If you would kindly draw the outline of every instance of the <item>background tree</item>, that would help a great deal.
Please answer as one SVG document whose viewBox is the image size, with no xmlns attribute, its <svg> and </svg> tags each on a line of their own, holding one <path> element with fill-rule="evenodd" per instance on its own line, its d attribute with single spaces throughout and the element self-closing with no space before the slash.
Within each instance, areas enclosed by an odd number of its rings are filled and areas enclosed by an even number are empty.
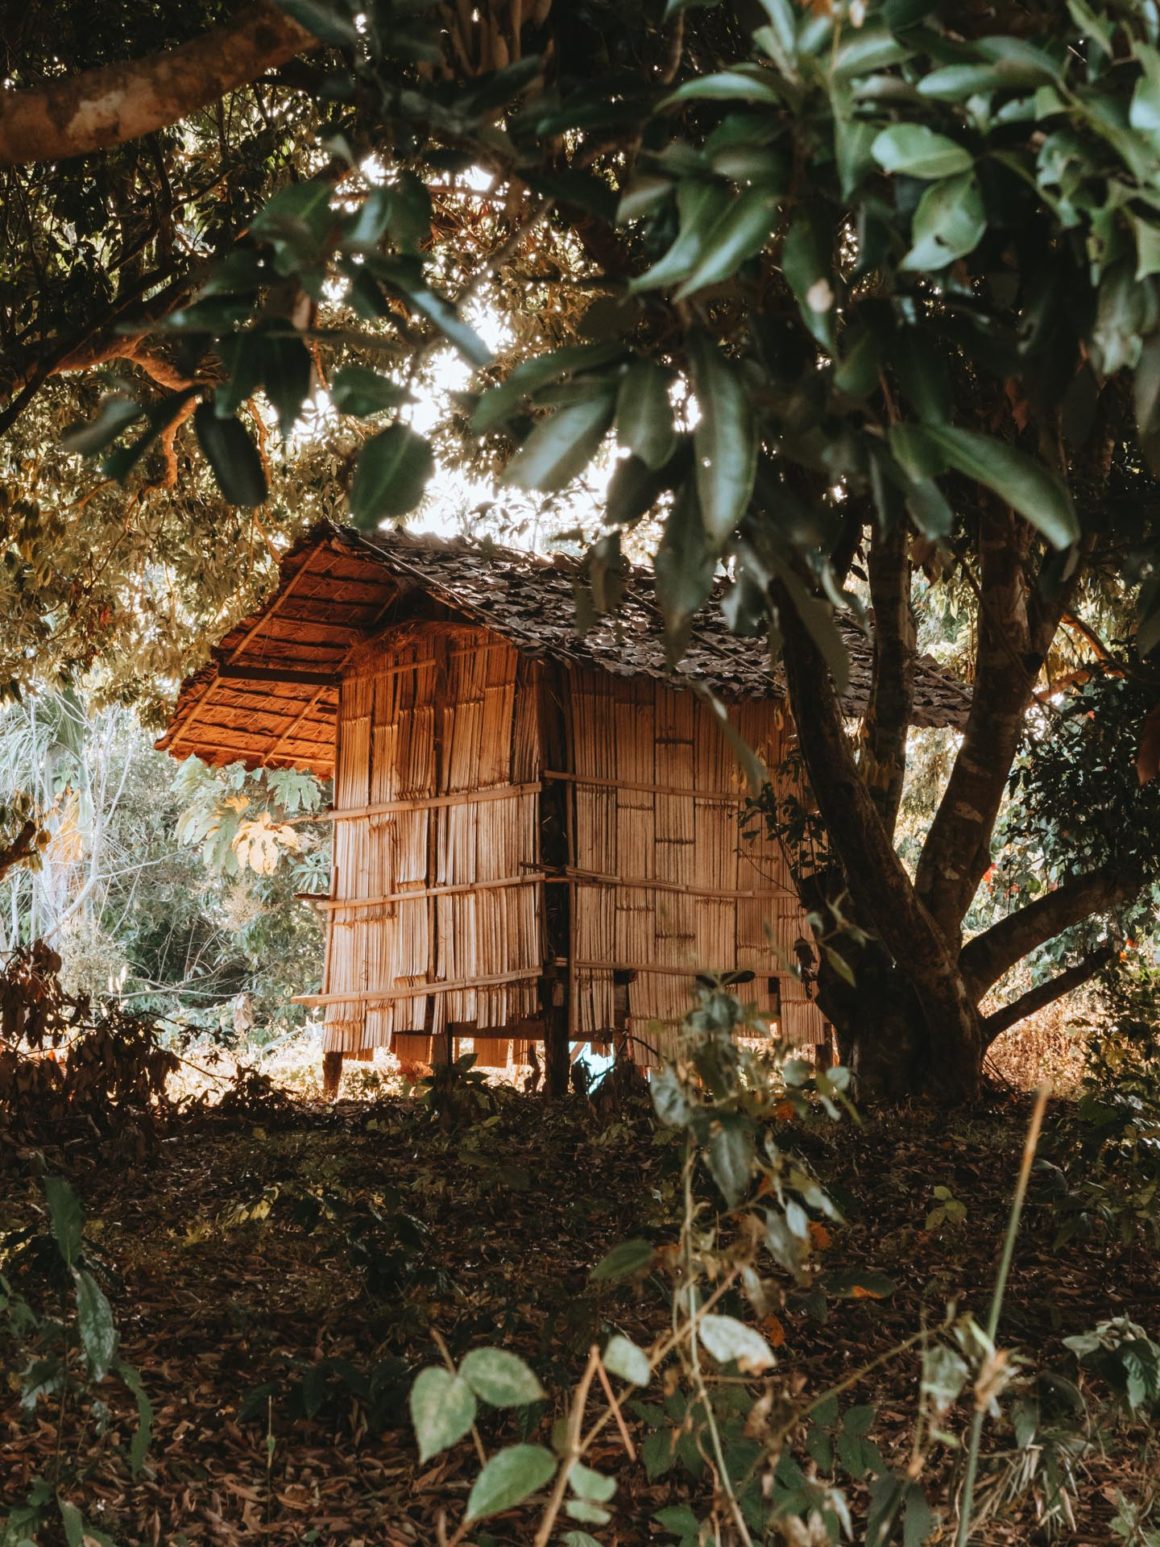
<svg viewBox="0 0 1160 1547">
<path fill-rule="evenodd" d="M 470 13 L 339 0 L 284 0 L 321 46 L 283 70 L 288 108 L 270 127 L 286 161 L 244 185 L 251 213 L 220 223 L 211 184 L 183 244 L 198 256 L 106 305 L 119 350 L 138 370 L 65 445 L 103 456 L 106 475 L 139 490 L 150 459 L 187 457 L 190 427 L 227 503 L 253 509 L 269 499 L 268 426 L 291 436 L 320 374 L 344 420 L 385 425 L 362 438 L 348 488 L 352 518 L 370 526 L 416 506 L 435 464 L 431 443 L 411 422 L 410 398 L 437 351 L 452 346 L 482 375 L 451 421 L 500 461 L 516 488 L 565 489 L 613 434 L 622 450 L 589 568 L 595 606 L 612 602 L 623 532 L 654 512 L 663 516 L 656 579 L 676 655 L 722 564 L 733 578 L 726 610 L 739 631 L 766 631 L 784 659 L 804 760 L 830 838 L 827 868 L 810 878 L 822 936 L 858 981 L 823 971 L 822 1000 L 866 1081 L 894 1092 L 925 1086 L 952 1100 L 974 1093 L 987 1034 L 978 1006 L 1000 938 L 1028 951 L 1140 895 L 1152 864 L 1088 868 L 1078 850 L 1015 927 L 962 941 L 1039 681 L 1062 623 L 1098 585 L 1139 590 L 1138 633 L 1122 669 L 1141 673 L 1160 636 L 1160 585 L 1154 571 L 1160 348 L 1156 204 L 1160 183 L 1160 54 L 1148 5 L 1019 7 L 994 34 L 992 13 L 918 0 L 797 7 L 784 0 L 741 6 L 484 5 Z M 915 564 L 963 583 L 975 598 L 972 711 L 912 877 L 895 851 L 912 687 Z M 852 745 L 840 709 L 846 666 L 833 611 L 861 612 L 872 606 L 877 655 L 869 715 Z M 82 360 L 28 299 L 17 333 L 36 359 L 12 375 L 11 414 L 25 411 L 52 372 Z M 10 144 L 44 104 L 24 64 L 4 114 Z M 508 357 L 496 363 L 474 324 L 485 307 L 510 324 Z M 191 143 L 212 145 L 208 120 L 230 119 L 237 96 L 190 122 Z M 132 81 L 157 79 L 156 32 L 130 67 Z M 222 168 L 255 163 L 217 133 Z M 158 147 L 162 162 L 185 153 L 185 126 Z M 54 81 L 57 96 L 87 101 L 84 81 Z M 126 238 L 93 254 L 99 278 Z M 260 114 L 260 81 L 239 98 Z"/>
</svg>

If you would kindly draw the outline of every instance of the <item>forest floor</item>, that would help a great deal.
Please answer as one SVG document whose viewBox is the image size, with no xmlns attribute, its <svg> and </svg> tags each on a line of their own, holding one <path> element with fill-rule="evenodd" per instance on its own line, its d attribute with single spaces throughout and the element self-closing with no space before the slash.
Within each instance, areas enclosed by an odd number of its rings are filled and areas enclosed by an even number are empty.
<svg viewBox="0 0 1160 1547">
<path fill-rule="evenodd" d="M 123 1356 L 136 1366 L 156 1410 L 146 1470 L 134 1481 L 126 1457 L 134 1404 L 111 1377 L 99 1389 L 112 1414 L 103 1437 L 80 1403 L 60 1418 L 55 1398 L 23 1413 L 14 1376 L 0 1392 L 0 1514 L 23 1500 L 33 1480 L 72 1458 L 68 1496 L 120 1547 L 247 1543 L 404 1547 L 436 1542 L 435 1513 L 457 1520 L 477 1465 L 467 1440 L 420 1467 L 404 1403 L 413 1373 L 439 1358 L 432 1337 L 439 1332 L 457 1358 L 472 1347 L 498 1344 L 524 1355 L 561 1412 L 591 1344 L 618 1329 L 645 1346 L 665 1327 L 670 1309 L 658 1283 L 590 1284 L 590 1268 L 616 1243 L 630 1236 L 672 1239 L 677 1215 L 678 1158 L 643 1110 L 600 1127 L 579 1097 L 558 1105 L 505 1092 L 490 1119 L 448 1134 L 411 1100 L 292 1105 L 286 1110 L 180 1120 L 149 1161 L 112 1163 L 81 1146 L 67 1163 L 121 1334 Z M 887 1298 L 838 1301 L 825 1323 L 786 1309 L 779 1365 L 819 1392 L 942 1313 L 951 1298 L 984 1318 L 1026 1125 L 1027 1102 L 1012 1097 L 955 1122 L 921 1108 L 809 1135 L 811 1160 L 839 1198 L 849 1223 L 833 1229 L 827 1265 L 873 1267 L 895 1282 Z M 1054 1251 L 1051 1210 L 1029 1207 L 1017 1251 L 1000 1339 L 1077 1374 L 1061 1339 L 1121 1314 L 1160 1334 L 1157 1262 L 1138 1247 L 1088 1243 Z M 1118 1493 L 1146 1502 L 1156 1477 L 1139 1432 L 1126 1428 L 1078 1466 L 1074 1524 L 1060 1541 L 1107 1547 Z M 650 1481 L 640 1463 L 629 1465 L 612 1430 L 594 1462 L 619 1478 L 613 1523 L 600 1531 L 608 1547 L 674 1540 L 651 1521 L 657 1509 L 698 1495 L 698 1483 L 678 1468 Z M 906 1458 L 916 1407 L 918 1364 L 908 1355 L 873 1372 L 850 1395 L 879 1407 L 874 1437 L 888 1457 Z M 10 1171 L 0 1190 L 0 1234 L 40 1217 L 42 1192 L 30 1162 L 23 1177 Z M 992 1521 L 975 1541 L 997 1544 L 1037 1540 L 1032 1504 Z M 530 1543 L 528 1513 L 493 1520 L 473 1542 Z M 926 1230 L 938 1186 L 967 1208 L 961 1223 Z M 521 1437 L 510 1413 L 483 1431 L 488 1443 Z M 865 1508 L 864 1490 L 848 1484 L 853 1504 Z"/>
</svg>

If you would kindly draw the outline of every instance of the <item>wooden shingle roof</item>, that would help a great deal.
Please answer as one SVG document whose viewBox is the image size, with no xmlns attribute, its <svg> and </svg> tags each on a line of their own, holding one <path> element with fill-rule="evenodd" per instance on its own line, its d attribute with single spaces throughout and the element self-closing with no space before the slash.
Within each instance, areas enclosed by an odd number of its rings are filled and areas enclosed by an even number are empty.
<svg viewBox="0 0 1160 1547">
<path fill-rule="evenodd" d="M 651 573 L 633 569 L 620 608 L 581 634 L 576 625 L 577 563 L 567 559 L 547 560 L 490 545 L 390 532 L 369 536 L 326 522 L 315 527 L 283 557 L 278 587 L 263 605 L 229 632 L 212 651 L 210 662 L 183 684 L 171 722 L 157 746 L 179 757 L 197 755 L 207 762 L 308 768 L 325 776 L 332 771 L 338 687 L 344 665 L 356 647 L 395 620 L 421 616 L 424 605 L 495 631 L 528 655 L 595 667 L 620 675 L 647 675 L 676 685 L 697 679 L 726 700 L 784 695 L 784 681 L 770 667 L 766 643 L 732 635 L 715 605 L 696 619 L 686 654 L 676 668 L 668 666 Z M 966 691 L 927 657 L 917 662 L 914 724 L 959 727 L 967 715 Z M 873 643 L 852 624 L 843 627 L 850 656 L 850 687 L 844 702 L 851 715 L 865 712 L 871 677 Z"/>
</svg>

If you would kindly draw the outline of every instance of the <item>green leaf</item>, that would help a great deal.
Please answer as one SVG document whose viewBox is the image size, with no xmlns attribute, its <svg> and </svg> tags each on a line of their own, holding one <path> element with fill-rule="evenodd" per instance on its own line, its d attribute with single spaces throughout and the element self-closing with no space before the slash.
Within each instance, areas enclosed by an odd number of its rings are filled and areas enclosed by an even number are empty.
<svg viewBox="0 0 1160 1547">
<path fill-rule="evenodd" d="M 525 1406 L 544 1397 L 545 1393 L 535 1374 L 521 1358 L 505 1350 L 494 1348 L 485 1348 L 470 1351 L 460 1363 L 459 1373 L 478 1398 L 495 1407 Z"/>
<path fill-rule="evenodd" d="M 767 74 L 748 73 L 738 70 L 728 70 L 690 79 L 657 103 L 657 112 L 690 100 L 735 100 L 780 105 L 784 96 Z"/>
<path fill-rule="evenodd" d="M 582 1499 L 572 1499 L 567 1501 L 564 1506 L 565 1513 L 572 1519 L 582 1521 L 589 1524 L 605 1524 L 612 1518 L 610 1512 L 599 1505 Z"/>
<path fill-rule="evenodd" d="M 263 383 L 267 396 L 277 412 L 282 436 L 287 439 L 295 425 L 311 388 L 313 364 L 310 354 L 300 338 L 270 336 L 265 339 L 263 349 Z"/>
<path fill-rule="evenodd" d="M 131 1442 L 129 1455 L 132 1474 L 135 1478 L 141 1473 L 151 1440 L 154 1411 L 152 1404 L 135 1367 L 119 1361 L 116 1367 L 117 1373 L 135 1399 L 138 1415 L 138 1423 Z"/>
<path fill-rule="evenodd" d="M 652 1378 L 648 1358 L 645 1352 L 624 1336 L 617 1334 L 611 1338 L 604 1352 L 603 1359 L 604 1366 L 610 1373 L 638 1386 L 647 1386 Z"/>
<path fill-rule="evenodd" d="M 517 1505 L 549 1481 L 556 1471 L 557 1459 L 544 1447 L 519 1443 L 499 1451 L 486 1464 L 473 1485 L 468 1500 L 465 1521 L 472 1522 L 500 1513 Z"/>
<path fill-rule="evenodd" d="M 650 1083 L 654 1107 L 660 1120 L 668 1126 L 683 1127 L 687 1125 L 692 1114 L 692 1108 L 681 1079 L 671 1065 L 666 1065 L 657 1072 Z"/>
<path fill-rule="evenodd" d="M 896 124 L 880 132 L 871 146 L 871 155 L 887 173 L 900 173 L 921 179 L 938 179 L 971 170 L 973 159 L 970 152 L 953 140 L 922 125 L 912 124 Z"/>
<path fill-rule="evenodd" d="M 1080 529 L 1068 491 L 1059 479 L 1039 462 L 1003 442 L 972 432 L 944 425 L 927 425 L 924 432 L 941 449 L 950 465 L 965 475 L 986 485 L 1035 526 L 1057 548 L 1066 548 L 1080 537 Z"/>
<path fill-rule="evenodd" d="M 89 1272 L 74 1270 L 75 1292 L 78 1330 L 90 1377 L 96 1382 L 103 1381 L 115 1358 L 118 1340 L 111 1305 Z"/>
<path fill-rule="evenodd" d="M 75 423 L 66 428 L 61 437 L 61 447 L 68 453 L 86 455 L 99 451 L 116 438 L 124 428 L 142 415 L 143 410 L 136 401 L 123 394 L 112 394 L 102 399 L 96 417 L 87 423 Z"/>
<path fill-rule="evenodd" d="M 579 1530 L 566 1532 L 563 1538 L 563 1547 L 602 1547 L 598 1540 L 585 1531 Z"/>
<path fill-rule="evenodd" d="M 388 378 L 369 368 L 359 365 L 347 365 L 337 372 L 330 386 L 330 397 L 337 412 L 360 417 L 366 417 L 397 407 L 411 399 L 412 394 Z"/>
<path fill-rule="evenodd" d="M 817 210 L 806 207 L 799 211 L 789 229 L 782 246 L 781 263 L 785 278 L 798 303 L 802 318 L 812 335 L 832 354 L 835 348 L 835 297 L 828 232 Z"/>
<path fill-rule="evenodd" d="M 734 1115 L 722 1119 L 712 1133 L 706 1149 L 706 1163 L 729 1207 L 736 1207 L 748 1193 L 754 1155 L 754 1141 L 751 1127 L 747 1119 Z"/>
<path fill-rule="evenodd" d="M 986 218 L 978 182 L 973 173 L 963 173 L 939 182 L 926 190 L 916 209 L 912 225 L 912 247 L 900 264 L 901 269 L 937 271 L 974 250 L 986 230 Z"/>
<path fill-rule="evenodd" d="M 997 91 L 1026 91 L 1058 80 L 1059 73 L 1049 60 L 1020 57 L 999 57 L 990 62 L 953 64 L 931 71 L 918 82 L 917 90 L 925 98 L 938 101 L 961 102 L 972 96 Z"/>
<path fill-rule="evenodd" d="M 675 300 L 682 300 L 704 287 L 720 283 L 732 277 L 744 262 L 761 251 L 774 227 L 779 209 L 779 199 L 763 188 L 754 187 L 745 190 L 732 201 L 705 237 L 701 253 L 688 277 L 675 292 Z"/>
<path fill-rule="evenodd" d="M 1160 332 L 1150 335 L 1144 342 L 1134 378 L 1134 408 L 1140 445 L 1149 467 L 1154 474 L 1160 474 Z"/>
<path fill-rule="evenodd" d="M 829 603 L 811 594 L 799 578 L 786 565 L 778 564 L 776 569 L 794 608 L 831 673 L 839 696 L 845 695 L 849 685 L 849 655 L 844 641 L 834 619 L 833 608 Z"/>
<path fill-rule="evenodd" d="M 738 371 L 703 334 L 694 333 L 689 342 L 692 382 L 701 416 L 693 434 L 696 489 L 704 528 L 712 545 L 720 551 L 744 515 L 754 488 L 757 458 L 757 433 L 749 395 Z"/>
<path fill-rule="evenodd" d="M 563 408 L 537 424 L 508 465 L 503 481 L 525 489 L 552 492 L 566 486 L 582 472 L 600 445 L 612 419 L 613 400 L 610 392 L 600 391 L 590 397 Z"/>
<path fill-rule="evenodd" d="M 637 1237 L 620 1243 L 604 1256 L 591 1271 L 590 1278 L 593 1282 L 616 1281 L 650 1268 L 654 1257 L 654 1247 L 647 1241 Z"/>
<path fill-rule="evenodd" d="M 83 1210 L 79 1199 L 68 1182 L 60 1176 L 46 1176 L 43 1184 L 53 1237 L 65 1265 L 71 1269 L 80 1253 L 83 1233 Z"/>
<path fill-rule="evenodd" d="M 410 1415 L 419 1445 L 420 1463 L 452 1445 L 471 1429 L 476 1413 L 476 1401 L 469 1384 L 459 1376 L 439 1367 L 428 1367 L 420 1372 L 412 1386 L 409 1399 Z"/>
<path fill-rule="evenodd" d="M 578 1461 L 574 1461 L 568 1475 L 569 1484 L 578 1497 L 599 1503 L 605 1503 L 612 1499 L 617 1489 L 616 1480 L 587 1467 Z"/>
<path fill-rule="evenodd" d="M 669 389 L 673 379 L 671 373 L 649 361 L 639 359 L 631 364 L 621 379 L 616 402 L 617 442 L 631 451 L 650 469 L 659 469 L 672 455 L 676 441 Z"/>
<path fill-rule="evenodd" d="M 67 1547 L 117 1547 L 111 1537 L 88 1522 L 76 1506 L 58 1496 L 57 1501 L 65 1534 Z M 23 1542 L 17 1542 L 15 1547 L 24 1547 Z"/>
<path fill-rule="evenodd" d="M 471 420 L 471 429 L 478 434 L 484 434 L 498 427 L 514 413 L 524 398 L 550 383 L 594 370 L 616 358 L 624 350 L 619 343 L 598 343 L 570 346 L 533 357 L 516 367 L 503 382 L 485 392 L 474 409 Z"/>
<path fill-rule="evenodd" d="M 198 440 L 224 498 L 232 505 L 243 507 L 258 506 L 267 498 L 266 478 L 257 450 L 246 431 L 237 419 L 219 417 L 210 403 L 202 402 L 194 413 L 194 425 Z"/>
<path fill-rule="evenodd" d="M 692 618 L 710 595 L 715 569 L 715 556 L 707 540 L 697 498 L 695 480 L 690 480 L 681 487 L 667 520 L 654 562 L 657 598 L 666 626 L 666 647 L 671 659 L 678 659 L 683 652 Z"/>
<path fill-rule="evenodd" d="M 759 1374 L 776 1363 L 774 1354 L 764 1337 L 754 1329 L 732 1317 L 707 1314 L 698 1317 L 698 1329 L 701 1342 L 714 1359 L 723 1364 L 735 1361 L 743 1373 Z"/>
<path fill-rule="evenodd" d="M 393 424 L 367 441 L 361 450 L 349 493 L 351 514 L 355 525 L 364 530 L 373 530 L 383 518 L 405 515 L 419 505 L 434 466 L 433 454 L 428 441 L 406 425 Z"/>
<path fill-rule="evenodd" d="M 903 1547 L 922 1547 L 934 1530 L 937 1522 L 920 1485 L 913 1481 L 906 1489 L 904 1512 Z"/>
<path fill-rule="evenodd" d="M 322 0 L 275 0 L 276 6 L 323 42 L 338 47 L 348 47 L 358 43 L 358 33 L 352 20 L 338 12 L 335 6 L 327 4 Z"/>
<path fill-rule="evenodd" d="M 732 195 L 721 184 L 686 178 L 677 187 L 677 204 L 680 220 L 678 236 L 663 256 L 647 270 L 630 281 L 629 289 L 632 293 L 677 283 L 686 277 L 700 258 L 708 232 L 713 229 L 732 201 Z"/>
</svg>

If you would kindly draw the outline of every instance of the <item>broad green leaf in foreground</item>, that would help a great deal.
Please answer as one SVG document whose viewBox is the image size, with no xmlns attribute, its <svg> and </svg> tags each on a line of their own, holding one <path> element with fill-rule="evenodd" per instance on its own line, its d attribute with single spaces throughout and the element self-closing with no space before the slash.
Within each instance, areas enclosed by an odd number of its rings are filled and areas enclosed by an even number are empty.
<svg viewBox="0 0 1160 1547">
<path fill-rule="evenodd" d="M 479 1398 L 495 1407 L 523 1406 L 543 1398 L 545 1394 L 535 1374 L 521 1358 L 505 1350 L 494 1348 L 484 1348 L 470 1351 L 461 1362 L 459 1373 Z"/>
<path fill-rule="evenodd" d="M 945 425 L 929 425 L 924 432 L 940 448 L 949 464 L 963 474 L 985 484 L 1041 531 L 1056 548 L 1065 548 L 1080 538 L 1080 530 L 1070 495 L 1061 481 L 1041 463 L 1001 441 L 973 432 Z"/>
<path fill-rule="evenodd" d="M 439 1367 L 428 1367 L 419 1373 L 412 1387 L 409 1400 L 411 1418 L 418 1442 L 421 1463 L 452 1445 L 470 1429 L 476 1415 L 476 1401 L 470 1387 L 463 1378 Z"/>
<path fill-rule="evenodd" d="M 610 424 L 614 402 L 608 393 L 601 392 L 563 408 L 537 424 L 506 468 L 505 481 L 522 488 L 552 492 L 565 486 L 582 472 L 599 446 Z"/>
<path fill-rule="evenodd" d="M 897 124 L 883 130 L 875 139 L 871 148 L 872 156 L 885 171 L 926 179 L 942 178 L 970 170 L 973 158 L 968 150 L 950 138 L 919 124 Z"/>
<path fill-rule="evenodd" d="M 518 1443 L 499 1451 L 486 1464 L 476 1479 L 469 1495 L 465 1520 L 470 1521 L 480 1520 L 514 1507 L 548 1482 L 556 1471 L 557 1459 L 544 1447 Z"/>
<path fill-rule="evenodd" d="M 367 441 L 361 450 L 350 491 L 350 506 L 353 522 L 362 529 L 373 529 L 385 517 L 400 516 L 409 513 L 421 500 L 434 465 L 433 455 L 429 443 L 408 426 L 395 423 Z"/>
</svg>

